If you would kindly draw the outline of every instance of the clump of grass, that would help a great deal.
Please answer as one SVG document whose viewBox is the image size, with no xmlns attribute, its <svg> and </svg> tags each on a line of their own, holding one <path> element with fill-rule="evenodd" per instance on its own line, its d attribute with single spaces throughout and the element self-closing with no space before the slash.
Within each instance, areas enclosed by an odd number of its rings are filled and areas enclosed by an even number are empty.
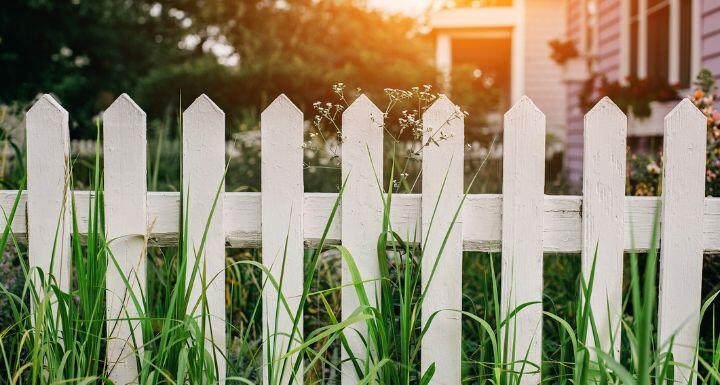
<svg viewBox="0 0 720 385">
<path fill-rule="evenodd" d="M 266 266 L 252 258 L 227 261 L 227 275 L 233 279 L 242 276 L 237 272 L 251 270 L 263 277 L 256 284 L 258 295 L 265 290 L 280 292 L 278 308 L 269 310 L 272 315 L 288 314 L 295 323 L 286 338 L 295 343 L 282 346 L 267 343 L 280 336 L 280 330 L 268 330 L 262 337 L 268 345 L 264 356 L 259 355 L 251 324 L 260 310 L 260 300 L 255 300 L 247 319 L 248 327 L 238 327 L 231 322 L 225 325 L 238 350 L 252 363 L 263 361 L 260 367 L 221 373 L 219 369 L 220 352 L 205 341 L 229 336 L 211 336 L 205 290 L 215 278 L 206 275 L 198 257 L 203 251 L 208 227 L 196 249 L 188 244 L 188 205 L 181 191 L 180 243 L 170 253 L 156 255 L 164 262 L 155 272 L 164 279 L 160 304 L 153 302 L 148 292 L 135 292 L 136 283 L 123 276 L 138 319 L 120 319 L 124 322 L 138 322 L 141 328 L 132 337 L 137 343 L 134 358 L 140 371 L 138 381 L 143 384 L 206 384 L 222 382 L 252 383 L 261 377 L 262 365 L 269 373 L 268 385 L 283 385 L 312 376 L 322 382 L 317 367 L 339 370 L 328 353 L 339 344 L 349 351 L 346 333 L 353 324 L 364 323 L 367 331 L 362 337 L 369 354 L 365 357 L 349 356 L 361 384 L 401 385 L 431 383 L 443 374 L 420 370 L 420 345 L 433 317 L 421 324 L 420 315 L 427 289 L 421 286 L 422 257 L 435 257 L 436 267 L 443 255 L 425 256 L 415 236 L 406 240 L 394 231 L 390 219 L 393 190 L 384 195 L 383 231 L 379 234 L 376 253 L 380 267 L 379 292 L 368 292 L 350 252 L 341 246 L 336 248 L 349 268 L 361 307 L 340 322 L 327 296 L 341 288 L 327 286 L 316 292 L 312 290 L 322 270 L 326 237 L 342 200 L 343 184 L 317 248 L 308 252 L 304 286 L 298 309 L 291 309 L 282 293 L 283 278 L 272 276 Z M 93 166 L 87 233 L 81 235 L 74 198 L 72 202 L 72 263 L 77 283 L 68 291 L 63 291 L 49 273 L 21 265 L 26 278 L 36 274 L 40 279 L 26 279 L 22 294 L 15 294 L 0 281 L 0 291 L 7 300 L 14 322 L 0 332 L 0 381 L 12 384 L 71 384 L 108 383 L 112 364 L 105 361 L 106 338 L 105 277 L 108 268 L 118 268 L 104 233 L 102 171 L 98 155 Z M 597 323 L 607 321 L 596 319 L 588 303 L 594 287 L 594 264 L 587 281 L 580 279 L 574 321 L 546 310 L 545 317 L 559 324 L 563 364 L 559 378 L 546 378 L 543 382 L 569 384 L 668 384 L 682 382 L 674 373 L 680 364 L 674 362 L 668 346 L 657 347 L 653 340 L 656 305 L 657 249 L 652 247 L 645 258 L 643 273 L 638 253 L 630 253 L 630 291 L 624 305 L 632 308 L 632 317 L 622 323 L 629 353 L 618 359 L 611 352 L 598 349 Z M 492 254 L 484 290 L 483 315 L 455 308 L 465 319 L 465 327 L 476 329 L 476 350 L 483 352 L 479 360 L 472 362 L 475 372 L 468 370 L 463 382 L 481 382 L 499 385 L 520 383 L 526 370 L 541 370 L 526 362 L 527 352 L 516 351 L 511 336 L 501 331 L 524 309 L 537 303 L 527 303 L 501 313 L 498 276 Z M 693 372 L 698 383 L 716 385 L 720 379 L 720 342 L 713 341 L 714 350 L 696 358 L 700 369 Z M 298 327 L 306 305 L 313 298 L 328 312 L 330 323 L 303 335 Z M 0 239 L 0 249 L 12 246 L 20 254 L 23 250 L 9 229 L 21 199 L 22 182 Z M 703 316 L 717 296 L 715 292 L 702 305 Z M 190 300 L 190 288 L 202 291 L 197 301 Z M 659 226 L 656 219 L 651 245 L 656 245 Z M 222 191 L 218 188 L 208 222 Z M 456 219 L 463 204 L 455 212 Z M 446 230 L 446 238 L 454 223 Z"/>
<path fill-rule="evenodd" d="M 37 267 L 30 269 L 21 258 L 20 262 L 26 279 L 21 296 L 10 293 L 0 282 L 0 289 L 7 298 L 15 323 L 0 333 L 0 363 L 9 383 L 41 384 L 98 381 L 105 377 L 106 365 L 103 354 L 105 346 L 105 279 L 106 265 L 105 256 L 104 221 L 102 209 L 102 186 L 100 168 L 96 166 L 96 171 L 93 177 L 94 189 L 89 198 L 87 232 L 82 245 L 74 194 L 69 203 L 64 201 L 63 207 L 72 207 L 71 261 L 76 277 L 75 286 L 68 291 L 63 291 L 53 275 Z M 24 178 L 11 211 L 6 217 L 6 224 L 0 244 L 0 248 L 5 250 L 11 240 L 19 256 L 24 252 L 9 230 L 24 186 Z M 68 176 L 65 188 L 70 190 L 73 180 Z M 54 249 L 52 259 L 60 263 Z M 59 243 L 58 239 L 47 241 Z"/>
</svg>

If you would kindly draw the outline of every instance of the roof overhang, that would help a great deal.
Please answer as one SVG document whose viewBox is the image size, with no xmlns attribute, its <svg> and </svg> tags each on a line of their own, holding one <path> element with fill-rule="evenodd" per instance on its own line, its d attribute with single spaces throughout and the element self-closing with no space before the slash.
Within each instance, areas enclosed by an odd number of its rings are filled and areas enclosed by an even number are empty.
<svg viewBox="0 0 720 385">
<path fill-rule="evenodd" d="M 480 7 L 478 8 L 463 8 L 449 9 L 436 12 L 430 15 L 429 21 L 429 25 L 432 30 L 436 32 L 449 29 L 463 29 L 503 27 L 514 27 L 522 20 L 519 7 Z"/>
</svg>

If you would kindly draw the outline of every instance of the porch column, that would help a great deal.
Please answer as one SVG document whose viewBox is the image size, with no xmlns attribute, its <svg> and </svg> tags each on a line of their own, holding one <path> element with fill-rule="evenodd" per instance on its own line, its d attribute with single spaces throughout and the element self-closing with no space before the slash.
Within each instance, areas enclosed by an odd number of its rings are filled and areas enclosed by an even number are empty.
<svg viewBox="0 0 720 385">
<path fill-rule="evenodd" d="M 438 33 L 436 39 L 436 65 L 442 76 L 442 91 L 449 94 L 450 86 L 450 77 L 452 66 L 452 39 L 447 33 Z"/>
</svg>

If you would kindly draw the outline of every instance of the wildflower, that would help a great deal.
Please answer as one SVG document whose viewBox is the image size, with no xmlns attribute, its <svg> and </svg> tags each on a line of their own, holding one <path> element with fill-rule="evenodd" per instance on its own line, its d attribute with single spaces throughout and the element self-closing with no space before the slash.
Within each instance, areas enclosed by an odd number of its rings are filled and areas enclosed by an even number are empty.
<svg viewBox="0 0 720 385">
<path fill-rule="evenodd" d="M 695 91 L 694 95 L 694 99 L 699 100 L 704 97 L 704 93 L 703 91 L 698 89 L 698 90 Z"/>
<path fill-rule="evenodd" d="M 661 171 L 660 167 L 654 162 L 650 162 L 646 167 L 647 171 L 654 174 L 659 174 Z"/>
</svg>

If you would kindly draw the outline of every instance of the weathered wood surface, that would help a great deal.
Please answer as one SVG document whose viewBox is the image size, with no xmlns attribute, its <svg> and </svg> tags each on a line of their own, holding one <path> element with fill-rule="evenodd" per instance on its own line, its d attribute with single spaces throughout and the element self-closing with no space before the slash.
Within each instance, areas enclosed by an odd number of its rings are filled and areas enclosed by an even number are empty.
<svg viewBox="0 0 720 385">
<path fill-rule="evenodd" d="M 146 115 L 128 95 L 123 94 L 103 113 L 104 179 L 103 190 L 106 236 L 110 240 L 106 279 L 107 323 L 107 353 L 110 378 L 117 384 L 137 383 L 138 375 L 136 364 L 137 350 L 143 343 L 138 310 L 131 298 L 131 293 L 139 300 L 144 296 L 146 281 L 146 236 L 147 232 L 146 137 Z"/>
<path fill-rule="evenodd" d="M 676 378 L 685 383 L 691 378 L 691 368 L 696 367 L 695 356 L 699 327 L 699 315 L 701 302 L 703 249 L 703 223 L 698 219 L 703 218 L 705 186 L 706 139 L 706 117 L 686 98 L 665 119 L 664 162 L 662 194 L 662 229 L 659 284 L 658 319 L 658 337 L 660 350 L 668 351 L 670 340 L 674 338 L 672 348 L 673 360 L 684 365 L 676 367 Z M 693 375 L 692 384 L 698 380 Z"/>
<path fill-rule="evenodd" d="M 342 243 L 352 255 L 361 277 L 371 306 L 376 303 L 376 295 L 380 295 L 380 287 L 377 280 L 380 276 L 377 254 L 377 239 L 382 230 L 383 208 L 382 182 L 383 178 L 383 113 L 363 94 L 342 114 L 342 175 L 343 181 L 347 180 L 343 194 L 342 203 L 345 208 L 340 215 L 342 222 Z M 347 319 L 360 305 L 355 286 L 345 261 L 342 262 L 342 318 Z M 345 334 L 354 357 L 360 360 L 365 360 L 367 353 L 363 340 L 368 341 L 367 328 L 365 322 L 358 322 L 346 329 Z M 359 380 L 349 354 L 343 348 L 342 355 L 342 383 L 346 385 L 356 385 Z M 358 362 L 359 367 L 364 367 L 363 362 Z"/>
<path fill-rule="evenodd" d="M 189 298 L 190 311 L 198 318 L 202 313 L 203 307 L 206 307 L 206 349 L 211 352 L 215 349 L 220 384 L 224 384 L 226 369 L 226 340 L 225 285 L 225 252 L 223 231 L 224 213 L 224 200 L 219 198 L 224 191 L 225 156 L 224 151 L 225 125 L 225 114 L 209 97 L 202 94 L 183 112 L 183 189 L 185 193 L 188 235 L 187 253 L 188 257 L 187 272 L 187 284 L 192 286 Z M 197 264 L 194 282 L 190 281 Z"/>
<path fill-rule="evenodd" d="M 25 214 L 30 218 L 22 228 L 29 238 L 28 252 L 30 269 L 36 268 L 41 269 L 47 281 L 49 275 L 53 276 L 56 284 L 64 291 L 68 291 L 70 287 L 71 217 L 69 150 L 69 113 L 51 96 L 45 93 L 26 114 L 27 148 L 27 184 L 28 192 L 25 206 L 19 208 L 17 213 L 20 218 Z M 9 205 L 4 212 L 9 213 L 12 206 L 12 197 Z M 33 270 L 32 275 L 33 279 L 38 279 L 37 270 Z"/>
<path fill-rule="evenodd" d="M 304 283 L 303 206 L 303 114 L 285 95 L 281 95 L 261 114 L 261 187 L 262 261 L 280 285 L 280 293 L 269 282 L 265 283 L 263 307 L 263 369 L 264 383 L 291 383 L 299 385 L 303 383 L 302 373 L 294 377 L 291 371 L 296 356 L 284 363 L 281 359 L 292 346 L 296 346 L 303 336 L 302 316 L 293 332 L 293 320 L 299 306 Z M 281 294 L 287 302 L 289 309 L 282 305 Z M 232 217 L 243 218 L 242 213 L 232 213 Z M 301 364 L 299 374 L 303 372 Z"/>
<path fill-rule="evenodd" d="M 524 97 L 504 116 L 503 161 L 502 246 L 501 314 L 504 319 L 519 306 L 530 304 L 508 321 L 502 331 L 503 339 L 512 350 L 503 354 L 507 364 L 515 363 L 512 369 L 522 374 L 520 384 L 534 385 L 540 383 L 540 375 L 542 335 L 543 247 L 544 218 L 543 214 L 545 167 L 545 116 L 528 97 Z"/>
<path fill-rule="evenodd" d="M 581 230 L 582 196 L 544 196 L 543 213 L 543 253 L 580 253 L 582 245 Z M 472 194 L 467 197 L 463 209 L 463 251 L 499 251 L 501 246 L 502 196 L 498 194 Z M 253 192 L 226 192 L 224 198 L 224 230 L 226 247 L 260 247 L 261 242 L 260 221 L 261 194 Z M 626 253 L 631 250 L 645 251 L 649 248 L 654 214 L 659 206 L 660 197 L 635 197 L 625 196 L 624 201 L 624 228 L 623 247 Z M 150 243 L 154 246 L 166 246 L 177 245 L 179 212 L 179 192 L 148 192 L 148 225 L 150 229 Z M 334 193 L 304 193 L 304 239 L 306 245 L 311 246 L 317 244 L 338 194 Z M 394 194 L 391 215 L 394 229 L 401 235 L 413 234 L 420 221 L 420 210 L 421 196 L 417 194 Z M 705 253 L 720 253 L 720 198 L 706 197 L 704 201 L 703 228 L 703 249 Z M 11 227 L 14 234 L 21 243 L 27 243 L 26 214 L 27 192 L 23 192 L 17 213 Z M 87 206 L 90 192 L 78 190 L 75 194 L 80 230 L 84 234 L 87 229 Z M 341 221 L 339 212 L 330 228 L 326 243 L 337 244 L 341 238 Z M 17 192 L 13 190 L 2 190 L 0 194 L 0 207 L 9 212 Z M 0 226 L 4 226 L 6 220 L 0 217 Z M 634 249 L 631 234 L 635 236 Z"/>
<path fill-rule="evenodd" d="M 612 352 L 616 359 L 620 358 L 620 336 L 622 309 L 623 260 L 624 212 L 626 160 L 627 119 L 622 111 L 606 96 L 585 116 L 583 178 L 583 194 L 584 204 L 582 212 L 582 269 L 585 282 L 589 285 L 593 275 L 590 305 L 595 319 L 600 344 L 599 348 L 604 352 Z M 595 339 L 589 325 L 586 344 L 596 346 Z"/>
<path fill-rule="evenodd" d="M 455 310 L 462 309 L 462 236 L 463 216 L 454 217 L 462 202 L 464 177 L 464 116 L 457 106 L 443 95 L 424 113 L 423 120 L 424 129 L 423 141 L 426 145 L 423 150 L 422 176 L 421 229 L 424 238 L 422 250 L 422 291 L 426 294 L 422 308 L 422 321 L 425 326 L 430 317 L 437 313 L 421 342 L 421 367 L 424 374 L 433 363 L 436 372 L 431 384 L 452 385 L 461 383 L 462 332 L 461 314 Z"/>
</svg>

